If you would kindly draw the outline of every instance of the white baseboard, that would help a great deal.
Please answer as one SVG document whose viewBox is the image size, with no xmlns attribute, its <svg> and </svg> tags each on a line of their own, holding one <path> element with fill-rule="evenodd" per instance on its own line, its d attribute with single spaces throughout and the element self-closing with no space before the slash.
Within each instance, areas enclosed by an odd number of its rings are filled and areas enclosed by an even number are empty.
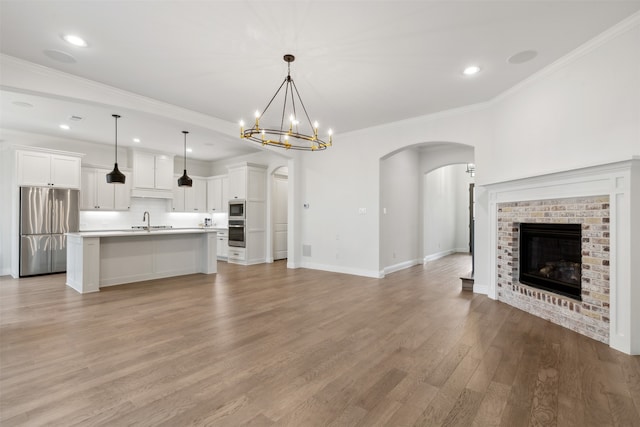
<svg viewBox="0 0 640 427">
<path fill-rule="evenodd" d="M 380 271 L 375 271 L 353 268 L 331 265 L 318 264 L 316 263 L 302 262 L 299 267 L 305 268 L 327 271 L 345 274 L 368 277 L 375 278 L 380 278 L 384 277 L 384 272 Z"/>
<path fill-rule="evenodd" d="M 421 263 L 419 259 L 413 259 L 415 260 L 411 260 L 399 263 L 394 265 L 388 266 L 384 268 L 383 273 L 384 275 L 399 271 L 417 265 Z"/>
<path fill-rule="evenodd" d="M 444 251 L 429 255 L 425 256 L 423 260 L 423 263 L 425 263 L 436 260 L 441 258 L 452 254 L 456 252 L 456 251 L 452 249 L 450 250 Z"/>
<path fill-rule="evenodd" d="M 423 263 L 427 263 L 427 262 L 436 260 L 454 253 L 469 253 L 469 252 L 468 248 L 453 248 L 455 249 L 451 249 L 428 255 L 424 257 L 423 262 Z"/>
</svg>

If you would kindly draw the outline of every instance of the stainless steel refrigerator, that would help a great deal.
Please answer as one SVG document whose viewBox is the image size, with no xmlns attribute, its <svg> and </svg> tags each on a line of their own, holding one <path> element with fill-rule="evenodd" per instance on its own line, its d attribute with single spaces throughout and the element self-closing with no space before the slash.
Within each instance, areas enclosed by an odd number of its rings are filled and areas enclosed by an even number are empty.
<svg viewBox="0 0 640 427">
<path fill-rule="evenodd" d="M 20 277 L 61 272 L 66 271 L 66 237 L 64 233 L 78 231 L 79 225 L 79 190 L 45 188 L 47 187 L 20 187 Z"/>
</svg>

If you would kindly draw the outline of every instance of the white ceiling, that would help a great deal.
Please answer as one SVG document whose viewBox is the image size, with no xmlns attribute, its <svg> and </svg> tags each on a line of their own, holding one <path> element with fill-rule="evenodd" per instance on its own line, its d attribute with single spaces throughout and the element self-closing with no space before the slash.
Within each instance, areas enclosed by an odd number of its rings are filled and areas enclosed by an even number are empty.
<svg viewBox="0 0 640 427">
<path fill-rule="evenodd" d="M 480 102 L 486 102 L 640 9 L 640 1 L 239 1 L 2 1 L 0 5 L 0 51 L 5 54 L 233 123 L 242 118 L 249 122 L 253 111 L 264 107 L 286 75 L 285 52 L 296 55 L 291 72 L 312 119 L 335 130 L 334 143 L 339 143 L 340 133 Z M 210 160 L 251 152 L 255 148 L 223 131 L 133 111 L 115 111 L 108 105 L 91 105 L 42 93 L 25 93 L 3 83 L 0 127 L 61 136 L 58 124 L 72 114 L 84 116 L 83 122 L 72 123 L 66 137 L 108 144 L 113 144 L 113 113 L 121 113 L 123 133 L 119 140 L 124 145 L 134 145 L 130 138 L 137 135 L 143 140 L 141 147 L 153 140 L 155 149 L 182 153 L 182 130 L 190 130 L 189 145 L 194 147 L 191 157 Z M 89 48 L 71 47 L 60 38 L 63 33 L 75 33 L 87 39 Z M 516 65 L 507 62 L 508 57 L 526 49 L 539 52 L 533 60 Z M 43 51 L 56 50 L 71 55 L 76 62 L 67 63 L 49 58 Z M 482 70 L 474 77 L 462 76 L 462 68 L 475 62 Z M 16 107 L 14 101 L 31 103 L 35 108 Z"/>
</svg>

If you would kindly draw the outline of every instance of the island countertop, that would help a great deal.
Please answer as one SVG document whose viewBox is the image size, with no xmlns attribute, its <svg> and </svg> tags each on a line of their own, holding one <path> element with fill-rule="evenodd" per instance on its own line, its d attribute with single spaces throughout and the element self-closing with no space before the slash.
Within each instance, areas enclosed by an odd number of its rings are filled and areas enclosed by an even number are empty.
<svg viewBox="0 0 640 427">
<path fill-rule="evenodd" d="M 211 228 L 179 228 L 157 229 L 153 229 L 149 231 L 136 229 L 122 230 L 97 230 L 83 231 L 67 233 L 68 236 L 89 237 L 105 237 L 150 236 L 162 235 L 183 234 L 197 234 L 218 232 L 227 230 L 223 228 Z"/>
</svg>

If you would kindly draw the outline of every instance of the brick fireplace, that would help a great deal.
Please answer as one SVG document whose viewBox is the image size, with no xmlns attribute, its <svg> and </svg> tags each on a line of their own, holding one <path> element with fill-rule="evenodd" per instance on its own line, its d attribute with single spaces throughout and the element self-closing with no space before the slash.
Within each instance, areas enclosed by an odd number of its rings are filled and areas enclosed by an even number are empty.
<svg viewBox="0 0 640 427">
<path fill-rule="evenodd" d="M 525 201 L 503 203 L 497 204 L 497 286 L 498 300 L 605 343 L 609 343 L 610 302 L 609 265 L 610 243 L 610 212 L 609 197 L 605 196 Z M 533 287 L 522 283 L 518 280 L 520 227 L 522 223 L 533 224 L 579 224 L 581 228 L 581 246 L 582 264 L 581 293 L 580 298 L 573 298 Z"/>
<path fill-rule="evenodd" d="M 595 339 L 607 343 L 613 348 L 628 354 L 640 354 L 640 235 L 640 223 L 635 219 L 640 217 L 640 158 L 503 182 L 476 186 L 477 200 L 486 200 L 487 209 L 476 210 L 476 261 L 474 290 Z M 579 297 L 569 297 L 548 292 L 519 282 L 519 231 L 522 223 L 545 224 L 580 224 L 581 273 Z M 485 222 L 488 228 L 481 228 Z"/>
</svg>

